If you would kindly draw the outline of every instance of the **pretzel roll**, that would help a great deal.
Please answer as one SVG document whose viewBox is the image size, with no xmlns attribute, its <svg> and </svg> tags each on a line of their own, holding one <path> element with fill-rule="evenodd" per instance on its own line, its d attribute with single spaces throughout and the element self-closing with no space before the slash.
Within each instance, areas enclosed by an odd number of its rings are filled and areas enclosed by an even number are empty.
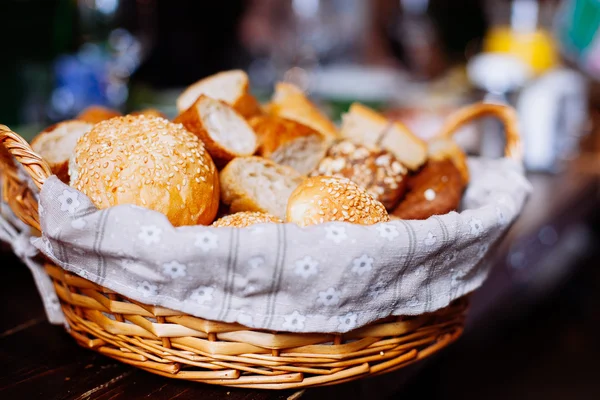
<svg viewBox="0 0 600 400">
<path fill-rule="evenodd" d="M 318 176 L 309 178 L 299 185 L 289 198 L 286 215 L 286 221 L 302 226 L 317 224 L 332 221 L 339 221 L 367 225 L 388 221 L 389 217 L 385 207 L 365 190 L 346 178 Z"/>
<path fill-rule="evenodd" d="M 87 122 L 93 124 L 112 118 L 117 117 L 123 115 L 119 112 L 105 107 L 99 106 L 94 105 L 86 108 L 76 117 L 77 120 Z"/>
<path fill-rule="evenodd" d="M 282 223 L 283 221 L 279 218 L 269 214 L 260 212 L 240 212 L 228 215 L 221 218 L 215 221 L 211 226 L 218 227 L 240 227 L 238 228 L 247 227 L 255 224 L 266 223 Z"/>
<path fill-rule="evenodd" d="M 421 170 L 407 180 L 407 193 L 405 197 L 391 214 L 402 219 L 412 219 L 419 220 L 426 219 L 433 215 L 441 215 L 457 209 L 460 204 L 461 199 L 466 183 L 464 182 L 460 172 L 451 160 L 445 159 L 446 160 L 436 161 L 430 160 Z"/>
<path fill-rule="evenodd" d="M 261 115 L 253 118 L 249 121 L 259 139 L 258 155 L 270 159 L 279 164 L 289 166 L 305 176 L 314 169 L 325 154 L 328 144 L 328 139 L 320 133 L 311 128 L 297 122 L 275 116 Z"/>
<path fill-rule="evenodd" d="M 209 224 L 213 221 L 219 206 L 219 179 L 214 163 L 199 139 L 180 125 L 172 123 L 165 119 L 145 116 L 125 116 L 111 119 L 100 123 L 79 139 L 69 166 L 69 172 L 72 186 L 87 195 L 99 209 L 122 204 L 133 204 L 164 213 L 174 226 L 201 224 Z"/>
<path fill-rule="evenodd" d="M 404 194 L 405 190 L 405 177 L 408 171 L 391 153 L 383 149 L 369 148 L 363 145 L 359 145 L 347 140 L 342 140 L 331 146 L 317 168 L 309 175 L 314 176 L 331 176 L 348 178 L 363 188 L 389 210 L 393 209 L 398 203 Z"/>
</svg>

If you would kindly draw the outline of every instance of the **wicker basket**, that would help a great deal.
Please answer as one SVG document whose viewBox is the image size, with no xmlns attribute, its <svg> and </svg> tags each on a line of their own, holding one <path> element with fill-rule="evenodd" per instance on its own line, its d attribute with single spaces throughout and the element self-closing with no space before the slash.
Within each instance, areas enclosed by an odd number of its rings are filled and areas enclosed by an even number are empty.
<svg viewBox="0 0 600 400">
<path fill-rule="evenodd" d="M 385 319 L 342 335 L 289 333 L 250 329 L 241 325 L 206 320 L 168 309 L 142 304 L 68 272 L 46 261 L 45 268 L 52 280 L 72 336 L 81 345 L 123 362 L 162 376 L 227 386 L 267 389 L 284 389 L 336 384 L 396 370 L 429 356 L 455 341 L 462 333 L 468 302 L 466 297 L 457 300 L 446 308 L 433 313 L 412 317 L 396 317 Z M 31 227 L 34 234 L 39 234 L 40 228 L 36 197 L 9 156 L 0 145 L 0 170 L 5 200 L 17 216 Z M 40 188 L 51 172 L 45 161 L 33 151 L 25 140 L 5 126 L 0 125 L 0 140 L 15 160 L 21 163 L 36 185 Z M 519 141 L 517 134 L 508 134 L 507 155 L 518 158 Z"/>
</svg>

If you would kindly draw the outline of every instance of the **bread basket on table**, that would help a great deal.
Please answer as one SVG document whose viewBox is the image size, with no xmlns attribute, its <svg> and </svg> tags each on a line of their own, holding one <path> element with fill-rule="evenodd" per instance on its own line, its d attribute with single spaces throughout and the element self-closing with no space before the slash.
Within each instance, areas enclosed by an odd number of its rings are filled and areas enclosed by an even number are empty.
<svg viewBox="0 0 600 400">
<path fill-rule="evenodd" d="M 0 124 L 1 143 L 17 162 L 2 156 L 3 197 L 16 216 L 32 228 L 34 244 L 45 257 L 44 268 L 53 283 L 69 332 L 80 345 L 153 373 L 172 378 L 245 388 L 284 389 L 334 384 L 393 371 L 427 357 L 455 341 L 462 332 L 469 294 L 483 283 L 488 271 L 483 259 L 517 217 L 530 190 L 519 166 L 520 144 L 513 120 L 507 119 L 506 158 L 498 160 L 470 159 L 472 181 L 464 198 L 465 210 L 418 221 L 393 221 L 370 226 L 330 223 L 302 228 L 292 224 L 266 224 L 245 228 L 173 227 L 162 214 L 133 206 L 119 206 L 97 211 L 87 197 L 53 177 L 48 166 L 20 136 Z M 161 236 L 161 241 L 147 238 L 148 230 Z M 464 119 L 459 116 L 456 125 L 442 136 L 450 135 Z M 19 162 L 32 180 L 22 174 Z"/>
</svg>

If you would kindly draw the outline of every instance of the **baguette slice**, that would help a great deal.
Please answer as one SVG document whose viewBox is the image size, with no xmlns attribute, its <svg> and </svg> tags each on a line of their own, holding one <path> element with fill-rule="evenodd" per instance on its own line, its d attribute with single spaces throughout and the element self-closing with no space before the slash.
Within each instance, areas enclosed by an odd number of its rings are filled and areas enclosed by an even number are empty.
<svg viewBox="0 0 600 400">
<path fill-rule="evenodd" d="M 245 119 L 229 105 L 225 102 L 201 95 L 194 105 L 175 118 L 174 122 L 183 124 L 186 129 L 195 134 L 204 143 L 206 148 L 217 164 L 223 164 L 236 157 L 248 156 L 254 154 L 258 145 L 256 134 Z"/>
<path fill-rule="evenodd" d="M 314 130 L 322 134 L 326 139 L 335 140 L 338 136 L 338 132 L 335 126 L 304 94 L 299 88 L 291 84 L 281 82 L 276 85 L 274 93 L 270 103 L 267 108 L 270 114 L 301 124 Z"/>
<path fill-rule="evenodd" d="M 256 99 L 249 92 L 249 80 L 247 74 L 241 70 L 231 70 L 215 74 L 200 80 L 187 88 L 177 99 L 176 104 L 180 114 L 192 106 L 202 94 L 203 95 L 226 102 L 237 110 L 243 117 L 248 118 L 260 112 L 260 106 Z"/>
<path fill-rule="evenodd" d="M 250 123 L 259 138 L 259 144 L 258 155 L 270 159 L 279 164 L 291 167 L 301 174 L 306 175 L 315 169 L 327 151 L 329 141 L 320 133 L 302 124 L 279 117 L 267 115 L 260 115 L 251 119 Z"/>
<path fill-rule="evenodd" d="M 234 213 L 242 211 L 256 211 L 273 215 L 283 220 L 285 216 L 288 199 L 293 191 L 303 182 L 304 178 L 292 168 L 280 165 L 261 157 L 253 156 L 237 158 L 231 161 L 220 173 L 221 191 L 221 201 L 230 206 L 230 212 Z"/>
<path fill-rule="evenodd" d="M 388 121 L 384 116 L 369 108 L 358 103 L 354 103 L 342 118 L 341 136 L 354 142 L 369 147 L 379 146 L 389 151 L 401 162 L 411 170 L 416 170 L 426 161 L 427 155 L 427 147 L 425 143 L 401 123 Z"/>
<path fill-rule="evenodd" d="M 31 145 L 32 149 L 42 157 L 49 165 L 53 173 L 62 181 L 69 184 L 68 164 L 79 138 L 92 129 L 93 124 L 76 120 L 60 122 L 45 129 L 32 140 Z"/>
</svg>

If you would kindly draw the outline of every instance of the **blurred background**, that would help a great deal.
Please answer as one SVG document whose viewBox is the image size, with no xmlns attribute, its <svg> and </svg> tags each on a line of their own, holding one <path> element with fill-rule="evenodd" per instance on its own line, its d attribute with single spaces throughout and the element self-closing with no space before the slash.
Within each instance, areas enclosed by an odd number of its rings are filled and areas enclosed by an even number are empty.
<svg viewBox="0 0 600 400">
<path fill-rule="evenodd" d="M 518 112 L 525 149 L 525 165 L 535 190 L 525 211 L 491 261 L 494 268 L 484 287 L 474 297 L 467 331 L 461 341 L 423 366 L 419 374 L 403 386 L 404 393 L 442 398 L 545 398 L 600 398 L 600 382 L 595 375 L 600 348 L 597 339 L 600 298 L 599 194 L 600 158 L 600 0 L 264 0 L 192 1 L 176 0 L 1 0 L 0 122 L 29 137 L 53 122 L 72 117 L 91 104 L 101 104 L 124 112 L 152 107 L 174 117 L 176 96 L 188 85 L 217 71 L 240 67 L 249 73 L 254 94 L 266 101 L 276 81 L 285 80 L 299 85 L 336 121 L 353 101 L 360 101 L 404 122 L 425 140 L 435 133 L 448 114 L 465 104 L 482 101 L 512 104 Z M 463 129 L 457 139 L 469 154 L 496 157 L 503 153 L 502 127 L 493 121 L 483 120 Z"/>
</svg>

